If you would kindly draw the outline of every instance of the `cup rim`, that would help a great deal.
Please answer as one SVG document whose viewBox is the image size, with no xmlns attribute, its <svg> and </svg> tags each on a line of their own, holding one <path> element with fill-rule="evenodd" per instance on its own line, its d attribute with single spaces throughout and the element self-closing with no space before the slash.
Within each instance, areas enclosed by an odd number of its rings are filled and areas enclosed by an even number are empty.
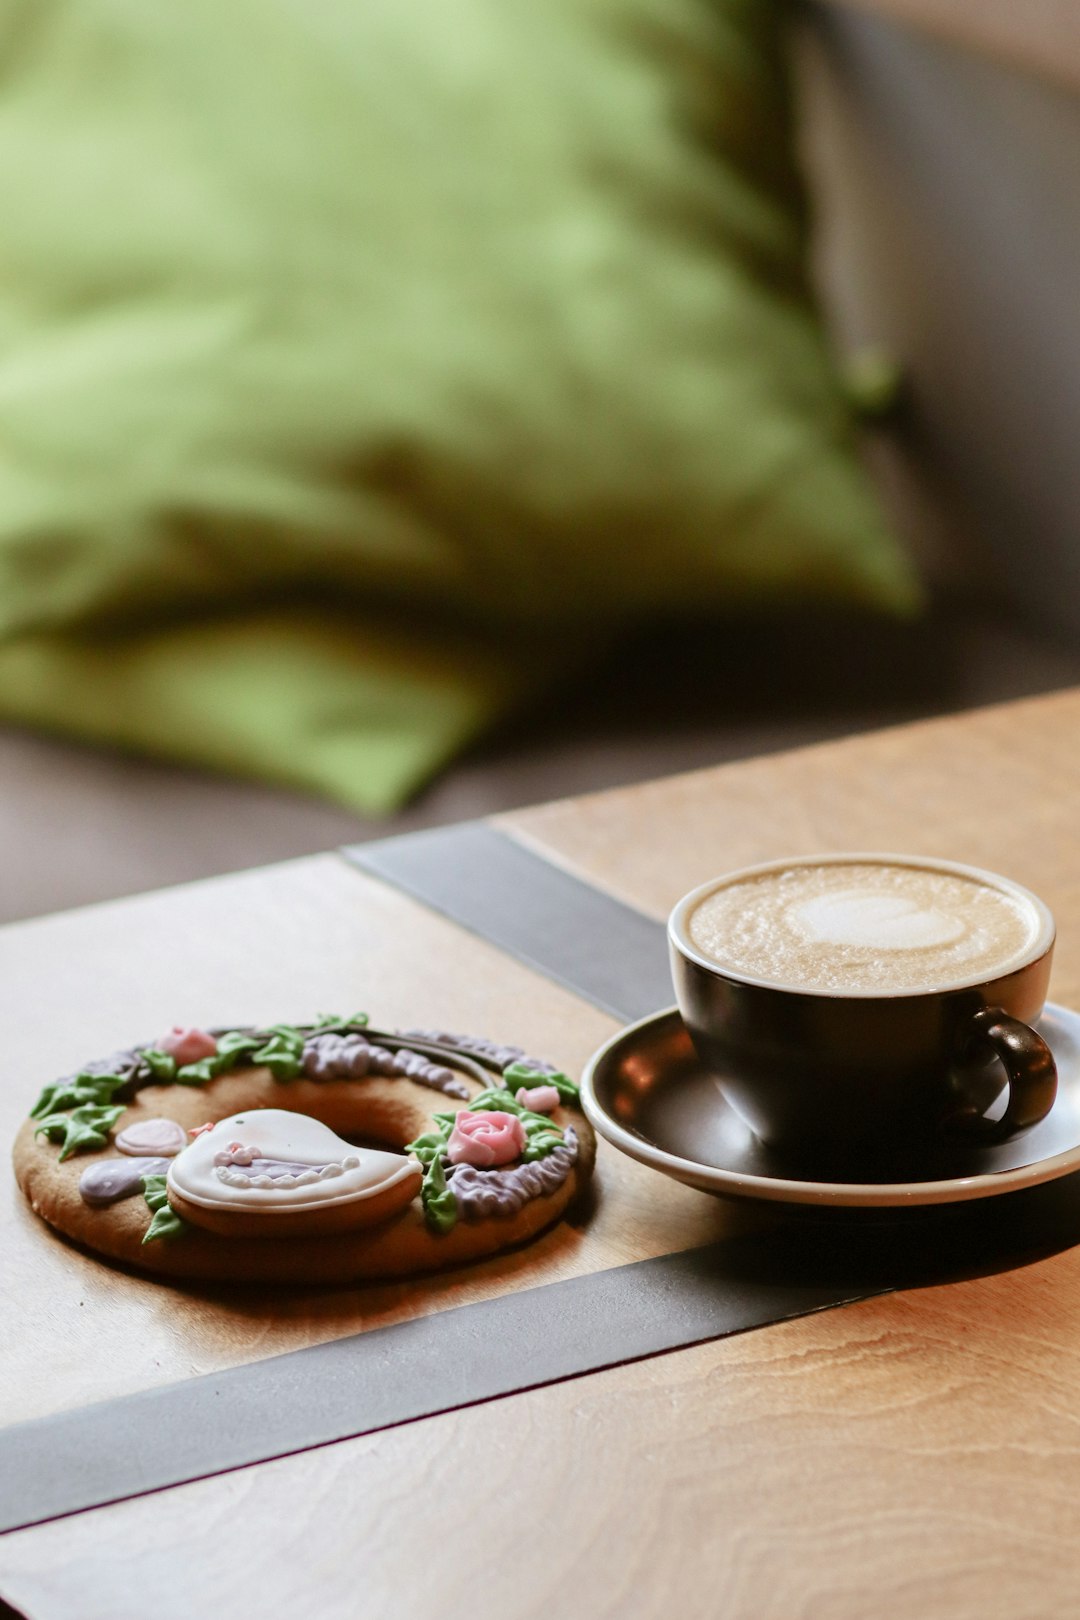
<svg viewBox="0 0 1080 1620">
<path fill-rule="evenodd" d="M 705 881 L 681 897 L 668 916 L 667 930 L 669 942 L 682 956 L 717 977 L 778 992 L 831 1000 L 912 1000 L 994 983 L 1043 959 L 1056 941 L 1056 922 L 1048 905 L 1035 893 L 1013 879 L 987 869 L 938 857 L 875 851 L 836 851 L 827 853 L 774 858 L 739 868 Z M 1029 902 L 1040 919 L 1036 940 L 988 973 L 978 973 L 925 989 L 888 991 L 875 988 L 832 989 L 792 984 L 754 974 L 722 964 L 699 950 L 689 936 L 687 924 L 691 912 L 711 893 L 745 879 L 794 866 L 846 865 L 863 863 L 896 865 L 930 869 L 972 879 Z"/>
</svg>

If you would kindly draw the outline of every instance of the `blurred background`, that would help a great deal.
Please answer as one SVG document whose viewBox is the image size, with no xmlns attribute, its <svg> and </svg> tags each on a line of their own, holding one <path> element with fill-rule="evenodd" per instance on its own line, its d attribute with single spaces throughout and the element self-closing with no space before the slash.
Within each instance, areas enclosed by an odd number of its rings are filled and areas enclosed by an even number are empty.
<svg viewBox="0 0 1080 1620">
<path fill-rule="evenodd" d="M 1080 681 L 1080 487 L 1076 475 L 1080 340 L 1073 285 L 1080 246 L 1080 20 L 1056 0 L 872 0 L 787 7 L 760 0 L 561 0 L 550 8 L 456 0 L 385 7 L 198 5 L 158 17 L 126 0 L 11 5 L 0 45 L 0 257 L 0 919 L 18 918 L 356 841 L 1049 689 Z"/>
</svg>

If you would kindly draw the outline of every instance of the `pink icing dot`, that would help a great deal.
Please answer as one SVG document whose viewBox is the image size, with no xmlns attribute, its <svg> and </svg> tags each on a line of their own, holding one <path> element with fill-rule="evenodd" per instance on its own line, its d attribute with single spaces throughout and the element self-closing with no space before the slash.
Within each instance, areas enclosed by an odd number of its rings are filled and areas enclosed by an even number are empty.
<svg viewBox="0 0 1080 1620">
<path fill-rule="evenodd" d="M 551 1114 L 559 1104 L 560 1098 L 557 1088 L 549 1085 L 542 1085 L 530 1089 L 519 1088 L 515 1094 L 515 1100 L 524 1107 L 533 1112 Z"/>
<path fill-rule="evenodd" d="M 187 1136 L 182 1126 L 168 1118 L 154 1118 L 128 1125 L 115 1137 L 115 1145 L 121 1153 L 133 1156 L 171 1157 L 182 1151 L 187 1144 Z"/>
<path fill-rule="evenodd" d="M 218 1049 L 216 1040 L 211 1034 L 197 1027 L 173 1026 L 157 1043 L 159 1049 L 173 1056 L 179 1068 L 197 1062 L 204 1058 L 216 1055 Z"/>
<path fill-rule="evenodd" d="M 214 1155 L 214 1164 L 219 1166 L 242 1165 L 250 1166 L 259 1155 L 259 1149 L 236 1142 L 231 1142 L 226 1149 L 221 1151 Z"/>
</svg>

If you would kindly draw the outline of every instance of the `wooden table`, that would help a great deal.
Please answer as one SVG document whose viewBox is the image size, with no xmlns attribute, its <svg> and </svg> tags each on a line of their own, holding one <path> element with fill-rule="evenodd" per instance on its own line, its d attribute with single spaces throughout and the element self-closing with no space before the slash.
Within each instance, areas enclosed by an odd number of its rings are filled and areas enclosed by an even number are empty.
<svg viewBox="0 0 1080 1620">
<path fill-rule="evenodd" d="M 1020 1269 L 856 1304 L 472 1407 L 14 1533 L 0 1543 L 0 1591 L 35 1620 L 193 1620 L 274 1613 L 345 1617 L 700 1616 L 833 1620 L 889 1615 L 1016 1617 L 1075 1612 L 1080 1588 L 1080 1249 Z M 332 854 L 7 928 L 0 937 L 0 1105 L 9 1136 L 43 1080 L 179 1018 L 211 1024 L 365 1006 L 382 1019 L 475 1029 L 554 1053 L 578 1068 L 616 1026 L 608 1016 Z M 1080 693 L 1069 693 L 512 814 L 500 828 L 656 917 L 702 877 L 761 858 L 849 847 L 942 855 L 1008 872 L 1046 897 L 1060 919 L 1053 998 L 1080 1005 Z M 737 1208 L 655 1177 L 601 1145 L 599 1206 L 588 1228 L 563 1227 L 522 1253 L 422 1287 L 353 1290 L 280 1297 L 185 1293 L 118 1274 L 50 1237 L 10 1190 L 4 1202 L 5 1422 L 61 1411 L 494 1293 L 710 1241 L 744 1217 Z"/>
</svg>

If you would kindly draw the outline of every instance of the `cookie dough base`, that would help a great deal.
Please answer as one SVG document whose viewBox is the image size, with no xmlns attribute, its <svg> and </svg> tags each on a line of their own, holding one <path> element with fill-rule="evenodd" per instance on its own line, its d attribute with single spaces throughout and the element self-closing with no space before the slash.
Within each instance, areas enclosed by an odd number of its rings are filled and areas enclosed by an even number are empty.
<svg viewBox="0 0 1080 1620">
<path fill-rule="evenodd" d="M 88 1207 L 77 1190 L 80 1176 L 89 1163 L 117 1156 L 112 1142 L 97 1154 L 77 1153 L 61 1164 L 56 1147 L 33 1134 L 38 1121 L 25 1121 L 13 1150 L 17 1179 L 37 1214 L 80 1244 L 128 1266 L 167 1277 L 244 1283 L 335 1284 L 405 1277 L 470 1262 L 526 1242 L 559 1218 L 592 1172 L 596 1139 L 582 1115 L 559 1108 L 552 1117 L 559 1127 L 573 1126 L 579 1142 L 578 1159 L 566 1180 L 553 1194 L 529 1200 L 517 1214 L 472 1222 L 462 1219 L 447 1234 L 434 1233 L 426 1224 L 419 1198 L 381 1224 L 355 1232 L 274 1239 L 222 1236 L 189 1226 L 180 1236 L 142 1243 L 151 1215 L 139 1194 L 102 1209 Z M 460 1105 L 406 1079 L 276 1082 L 265 1069 L 247 1069 L 223 1076 L 205 1087 L 149 1086 L 139 1091 L 117 1126 L 117 1131 L 155 1116 L 174 1118 L 186 1129 L 261 1107 L 287 1108 L 317 1117 L 340 1135 L 399 1149 L 431 1127 L 431 1114 Z"/>
</svg>

